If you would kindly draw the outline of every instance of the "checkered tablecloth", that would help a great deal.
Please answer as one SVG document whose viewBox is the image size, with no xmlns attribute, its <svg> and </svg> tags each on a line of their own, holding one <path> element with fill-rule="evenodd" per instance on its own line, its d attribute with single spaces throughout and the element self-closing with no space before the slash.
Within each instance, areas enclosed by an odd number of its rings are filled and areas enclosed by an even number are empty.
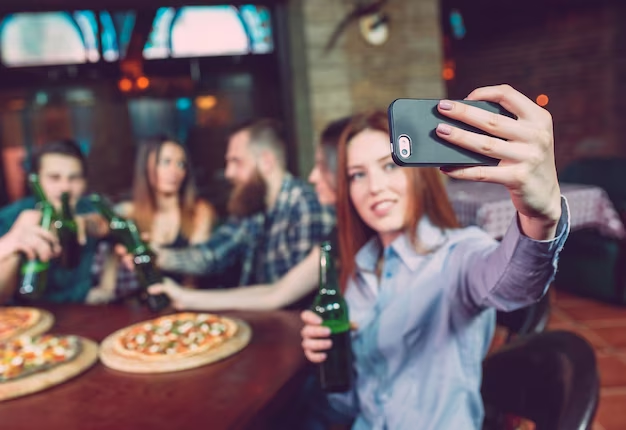
<svg viewBox="0 0 626 430">
<path fill-rule="evenodd" d="M 510 195 L 504 186 L 496 184 L 465 181 L 450 181 L 447 188 L 449 196 L 460 223 L 464 226 L 475 225 L 480 227 L 496 238 L 503 237 L 515 213 L 515 209 L 510 199 Z M 560 183 L 561 192 L 567 199 L 570 207 L 571 229 L 594 228 L 598 229 L 602 234 L 619 239 L 626 237 L 625 229 L 613 205 L 604 189 L 595 186 L 576 184 Z"/>
</svg>

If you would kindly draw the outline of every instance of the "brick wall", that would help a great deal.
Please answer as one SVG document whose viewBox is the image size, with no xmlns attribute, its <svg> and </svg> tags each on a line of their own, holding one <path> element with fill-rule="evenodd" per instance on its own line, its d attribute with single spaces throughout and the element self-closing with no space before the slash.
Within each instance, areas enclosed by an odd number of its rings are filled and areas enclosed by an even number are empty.
<svg viewBox="0 0 626 430">
<path fill-rule="evenodd" d="M 561 168 L 577 158 L 596 156 L 626 155 L 626 147 L 620 137 L 624 126 L 622 118 L 626 111 L 622 95 L 626 95 L 626 83 L 622 83 L 626 69 L 620 18 L 625 16 L 623 7 L 614 5 L 573 6 L 563 5 L 557 7 L 544 4 L 506 13 L 498 8 L 485 8 L 478 15 L 460 5 L 459 10 L 465 15 L 466 37 L 458 42 L 452 38 L 445 23 L 450 8 L 443 8 L 444 30 L 450 47 L 446 56 L 455 62 L 455 77 L 447 86 L 450 98 L 464 98 L 474 87 L 507 82 L 535 100 L 540 93 L 549 96 L 547 108 L 553 116 L 555 125 L 556 153 L 557 165 Z M 498 22 L 498 27 L 491 28 L 490 22 Z"/>
<path fill-rule="evenodd" d="M 307 77 L 310 129 L 313 135 L 300 148 L 300 173 L 308 172 L 312 164 L 312 150 L 311 141 L 315 142 L 316 138 L 328 122 L 351 113 L 372 109 L 385 109 L 396 97 L 437 98 L 444 96 L 445 89 L 441 76 L 442 51 L 438 0 L 396 0 L 387 4 L 384 10 L 389 16 L 390 33 L 388 41 L 380 47 L 369 46 L 360 35 L 358 23 L 354 22 L 341 37 L 333 50 L 326 54 L 324 48 L 337 24 L 351 11 L 352 2 L 341 0 L 302 0 L 303 41 L 305 70 Z M 292 49 L 292 56 L 300 55 Z"/>
</svg>

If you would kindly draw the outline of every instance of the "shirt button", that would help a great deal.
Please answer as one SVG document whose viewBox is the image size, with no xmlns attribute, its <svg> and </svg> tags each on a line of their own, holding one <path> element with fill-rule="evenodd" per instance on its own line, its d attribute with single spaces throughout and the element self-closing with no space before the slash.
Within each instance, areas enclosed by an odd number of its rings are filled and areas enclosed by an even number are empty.
<svg viewBox="0 0 626 430">
<path fill-rule="evenodd" d="M 386 272 L 385 274 L 385 278 L 388 279 L 392 278 L 393 274 L 390 272 Z"/>
</svg>

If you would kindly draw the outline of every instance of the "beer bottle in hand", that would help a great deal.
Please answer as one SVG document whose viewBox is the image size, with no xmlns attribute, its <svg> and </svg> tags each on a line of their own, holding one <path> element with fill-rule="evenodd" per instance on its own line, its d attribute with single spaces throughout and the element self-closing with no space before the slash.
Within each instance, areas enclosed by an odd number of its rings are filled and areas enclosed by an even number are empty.
<svg viewBox="0 0 626 430">
<path fill-rule="evenodd" d="M 46 288 L 47 282 L 47 277 L 49 266 L 49 262 L 44 262 L 36 258 L 23 261 L 21 268 L 21 281 L 18 290 L 19 295 L 26 299 L 37 299 L 41 297 Z M 41 209 L 42 213 L 40 225 L 44 229 L 49 230 L 55 217 L 55 210 L 51 203 L 47 200 L 39 183 L 38 175 L 32 173 L 28 178 L 30 186 L 38 201 L 37 206 Z"/>
<path fill-rule="evenodd" d="M 332 348 L 326 351 L 326 360 L 319 365 L 319 377 L 322 389 L 328 392 L 343 392 L 349 390 L 352 384 L 352 357 L 349 314 L 347 305 L 340 291 L 338 278 L 333 257 L 331 242 L 325 241 L 321 246 L 319 290 L 312 307 L 313 311 L 323 318 L 323 325 L 329 327 L 331 331 Z"/>
<path fill-rule="evenodd" d="M 147 293 L 147 288 L 151 285 L 163 282 L 163 277 L 155 263 L 155 255 L 149 247 L 141 238 L 138 230 L 134 222 L 126 219 L 117 215 L 99 195 L 93 195 L 89 198 L 99 211 L 107 220 L 114 239 L 124 245 L 128 253 L 132 254 L 135 267 L 135 272 L 142 289 L 142 298 L 146 301 L 149 308 L 154 312 L 158 312 L 170 305 L 170 299 L 166 294 L 162 293 L 154 295 Z"/>
<path fill-rule="evenodd" d="M 74 219 L 70 205 L 70 193 L 64 192 L 61 197 L 62 203 L 61 213 L 55 221 L 54 225 L 57 231 L 61 248 L 61 254 L 59 262 L 62 267 L 71 269 L 77 267 L 80 262 L 80 246 L 78 240 L 78 230 L 76 220 Z"/>
<path fill-rule="evenodd" d="M 112 239 L 128 248 L 132 247 L 132 238 L 128 228 L 128 223 L 126 219 L 116 214 L 105 199 L 101 195 L 93 194 L 88 198 L 94 205 L 99 213 L 106 219 L 109 224 L 110 234 Z"/>
<path fill-rule="evenodd" d="M 147 302 L 149 308 L 155 312 L 162 310 L 170 304 L 169 298 L 166 294 L 162 293 L 156 295 L 147 293 L 147 288 L 151 285 L 163 282 L 163 276 L 156 266 L 156 256 L 150 248 L 141 238 L 138 229 L 133 221 L 127 219 L 128 230 L 132 239 L 132 244 L 131 248 L 127 248 L 128 252 L 132 254 L 136 273 L 139 281 L 144 291 L 144 298 Z"/>
</svg>

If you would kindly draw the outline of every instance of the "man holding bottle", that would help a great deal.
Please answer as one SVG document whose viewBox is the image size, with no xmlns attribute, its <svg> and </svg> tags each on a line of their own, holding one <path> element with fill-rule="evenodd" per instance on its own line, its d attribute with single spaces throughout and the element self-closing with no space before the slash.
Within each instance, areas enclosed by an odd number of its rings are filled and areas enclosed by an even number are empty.
<svg viewBox="0 0 626 430">
<path fill-rule="evenodd" d="M 21 212 L 9 231 L 0 238 L 0 268 L 5 268 L 4 263 L 5 259 L 14 259 L 16 255 L 23 254 L 26 259 L 38 259 L 41 261 L 46 262 L 59 255 L 60 249 L 58 238 L 51 232 L 41 227 L 40 224 L 42 216 L 41 212 L 36 210 L 25 210 Z M 0 270 L 0 303 L 6 302 L 10 297 L 9 288 L 1 288 L 13 281 L 14 274 L 5 270 Z"/>
<path fill-rule="evenodd" d="M 46 287 L 41 297 L 42 300 L 54 302 L 84 302 L 92 284 L 90 270 L 96 243 L 95 236 L 102 236 L 107 233 L 106 224 L 94 211 L 90 203 L 82 197 L 86 187 L 86 161 L 77 144 L 70 140 L 63 140 L 48 143 L 40 147 L 33 157 L 33 172 L 37 174 L 43 195 L 59 214 L 62 210 L 62 197 L 65 192 L 80 226 L 79 242 L 81 243 L 80 258 L 76 267 L 63 267 L 58 260 L 53 258 L 48 268 Z M 58 256 L 62 251 L 54 234 L 37 227 L 42 215 L 37 209 L 37 197 L 27 197 L 1 209 L 0 210 L 0 240 L 5 240 L 23 242 L 25 237 L 37 244 L 33 247 L 14 246 L 12 252 L 0 261 L 0 301 L 5 301 L 15 298 L 21 276 L 21 268 L 26 258 L 38 257 L 42 262 Z"/>
</svg>

